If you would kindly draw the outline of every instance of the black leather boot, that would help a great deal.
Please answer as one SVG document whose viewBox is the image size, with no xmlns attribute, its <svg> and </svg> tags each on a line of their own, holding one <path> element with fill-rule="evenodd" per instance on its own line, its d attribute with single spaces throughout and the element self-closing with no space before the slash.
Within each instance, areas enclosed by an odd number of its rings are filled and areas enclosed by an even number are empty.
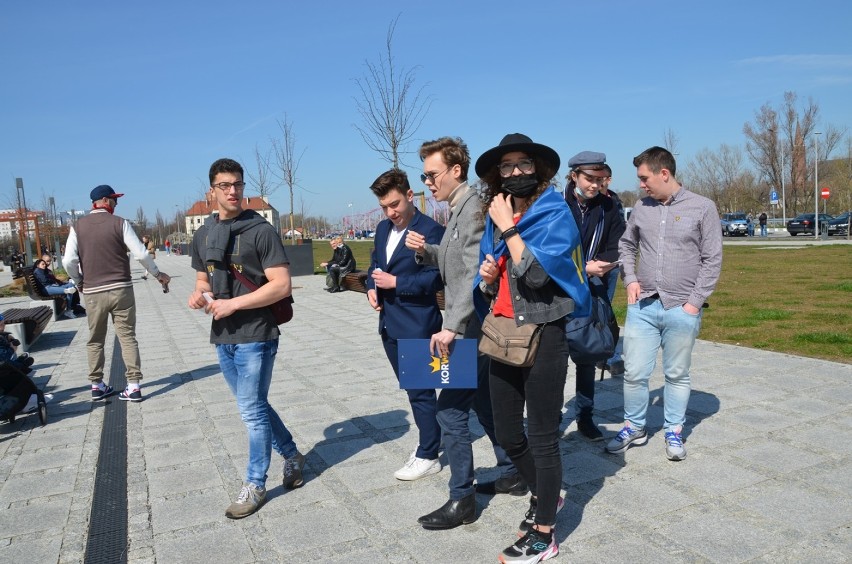
<svg viewBox="0 0 852 564">
<path fill-rule="evenodd" d="M 528 486 L 526 482 L 520 474 L 518 473 L 506 477 L 502 477 L 492 482 L 477 483 L 475 486 L 476 493 L 488 495 L 505 494 L 509 494 L 515 496 L 521 496 L 526 494 L 528 490 Z"/>
<path fill-rule="evenodd" d="M 471 494 L 460 500 L 449 500 L 440 508 L 430 513 L 419 518 L 418 521 L 425 529 L 437 530 L 454 528 L 462 524 L 468 524 L 473 523 L 476 519 L 476 507 L 475 494 Z"/>
<path fill-rule="evenodd" d="M 594 441 L 599 441 L 603 440 L 603 435 L 593 421 L 591 413 L 581 413 L 577 419 L 577 423 L 578 431 L 589 440 Z"/>
</svg>

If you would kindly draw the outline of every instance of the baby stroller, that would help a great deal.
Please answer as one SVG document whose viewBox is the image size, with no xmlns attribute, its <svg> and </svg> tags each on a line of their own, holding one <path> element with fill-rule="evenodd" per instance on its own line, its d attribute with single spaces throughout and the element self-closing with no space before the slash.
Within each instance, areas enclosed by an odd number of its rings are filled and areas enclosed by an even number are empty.
<svg viewBox="0 0 852 564">
<path fill-rule="evenodd" d="M 37 411 L 41 425 L 45 425 L 47 418 L 47 412 L 45 395 L 26 374 L 22 369 L 12 362 L 4 361 L 0 363 L 0 420 L 7 420 L 11 423 L 15 422 L 15 417 L 25 408 L 31 396 L 35 393 L 37 400 Z"/>
</svg>

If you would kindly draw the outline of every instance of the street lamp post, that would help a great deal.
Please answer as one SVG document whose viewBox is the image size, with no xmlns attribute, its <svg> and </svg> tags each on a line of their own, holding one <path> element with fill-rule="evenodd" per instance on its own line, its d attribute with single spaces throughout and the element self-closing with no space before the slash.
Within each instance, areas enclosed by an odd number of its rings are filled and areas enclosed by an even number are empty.
<svg viewBox="0 0 852 564">
<path fill-rule="evenodd" d="M 815 153 L 814 166 L 814 186 L 815 208 L 815 231 L 814 235 L 816 241 L 819 237 L 819 213 L 818 204 L 819 200 L 818 183 L 818 161 L 819 157 L 818 142 L 819 137 L 817 137 L 823 133 L 819 132 L 814 132 Z"/>
<path fill-rule="evenodd" d="M 781 176 L 782 198 L 782 207 L 783 225 L 786 229 L 787 218 L 786 220 L 786 202 L 785 179 L 785 157 L 784 152 L 782 147 L 781 158 Z"/>
</svg>

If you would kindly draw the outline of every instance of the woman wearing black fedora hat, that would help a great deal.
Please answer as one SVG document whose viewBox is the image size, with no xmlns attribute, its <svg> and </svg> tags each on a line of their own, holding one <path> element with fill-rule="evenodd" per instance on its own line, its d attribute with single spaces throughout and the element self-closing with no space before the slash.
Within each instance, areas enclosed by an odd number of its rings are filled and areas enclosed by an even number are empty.
<svg viewBox="0 0 852 564">
<path fill-rule="evenodd" d="M 579 234 L 570 211 L 563 198 L 550 184 L 561 163 L 554 149 L 533 142 L 529 137 L 518 133 L 505 136 L 498 146 L 485 152 L 476 162 L 475 170 L 485 185 L 484 206 L 487 216 L 480 254 L 482 260 L 478 280 L 480 306 L 493 298 L 492 314 L 515 319 L 516 325 L 537 324 L 542 326 L 539 346 L 533 365 L 525 368 L 513 366 L 492 359 L 490 371 L 491 396 L 497 439 L 531 488 L 530 508 L 520 526 L 520 539 L 500 554 L 500 561 L 532 563 L 550 558 L 559 553 L 553 532 L 556 516 L 563 503 L 560 495 L 562 468 L 558 438 L 569 354 L 564 332 L 566 318 L 571 314 L 588 315 L 590 299 L 582 268 L 582 251 Z M 527 414 L 527 432 L 524 428 L 525 406 Z"/>
</svg>

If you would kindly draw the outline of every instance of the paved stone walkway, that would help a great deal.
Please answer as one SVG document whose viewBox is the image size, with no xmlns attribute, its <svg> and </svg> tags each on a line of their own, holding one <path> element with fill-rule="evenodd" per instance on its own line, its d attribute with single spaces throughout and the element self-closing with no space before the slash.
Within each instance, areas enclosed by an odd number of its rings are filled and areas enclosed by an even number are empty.
<svg viewBox="0 0 852 564">
<path fill-rule="evenodd" d="M 155 280 L 141 281 L 138 265 L 134 269 L 145 402 L 127 405 L 129 561 L 134 563 L 363 562 L 494 562 L 499 551 L 514 540 L 514 532 L 527 507 L 527 498 L 479 496 L 481 515 L 476 523 L 445 532 L 424 531 L 415 519 L 444 503 L 449 470 L 413 483 L 397 482 L 392 475 L 416 444 L 405 394 L 398 389 L 376 333 L 377 317 L 361 294 L 322 292 L 323 276 L 294 278 L 295 319 L 284 328 L 270 397 L 307 457 L 307 484 L 286 493 L 280 485 L 281 461 L 272 461 L 269 502 L 258 514 L 237 522 L 224 518 L 224 509 L 239 490 L 247 455 L 245 432 L 208 340 L 209 318 L 184 306 L 194 278 L 188 258 L 159 255 L 157 263 L 173 276 L 172 292 L 164 296 Z M 852 465 L 852 366 L 700 341 L 696 347 L 686 439 L 690 457 L 678 464 L 665 460 L 662 434 L 661 373 L 653 378 L 649 443 L 619 456 L 605 454 L 602 443 L 589 443 L 566 424 L 562 444 L 566 506 L 558 516 L 559 562 L 847 562 L 852 554 Z M 34 347 L 36 383 L 56 395 L 43 428 L 34 414 L 0 426 L 0 563 L 81 562 L 84 557 L 103 418 L 118 400 L 92 404 L 86 378 L 85 319 L 54 322 Z M 621 380 L 607 379 L 597 384 L 597 419 L 611 436 L 621 425 Z M 495 460 L 486 438 L 475 441 L 477 476 L 488 481 Z M 566 413 L 573 413 L 573 376 L 565 388 Z M 28 303 L 27 299 L 0 299 L 0 310 Z"/>
</svg>

